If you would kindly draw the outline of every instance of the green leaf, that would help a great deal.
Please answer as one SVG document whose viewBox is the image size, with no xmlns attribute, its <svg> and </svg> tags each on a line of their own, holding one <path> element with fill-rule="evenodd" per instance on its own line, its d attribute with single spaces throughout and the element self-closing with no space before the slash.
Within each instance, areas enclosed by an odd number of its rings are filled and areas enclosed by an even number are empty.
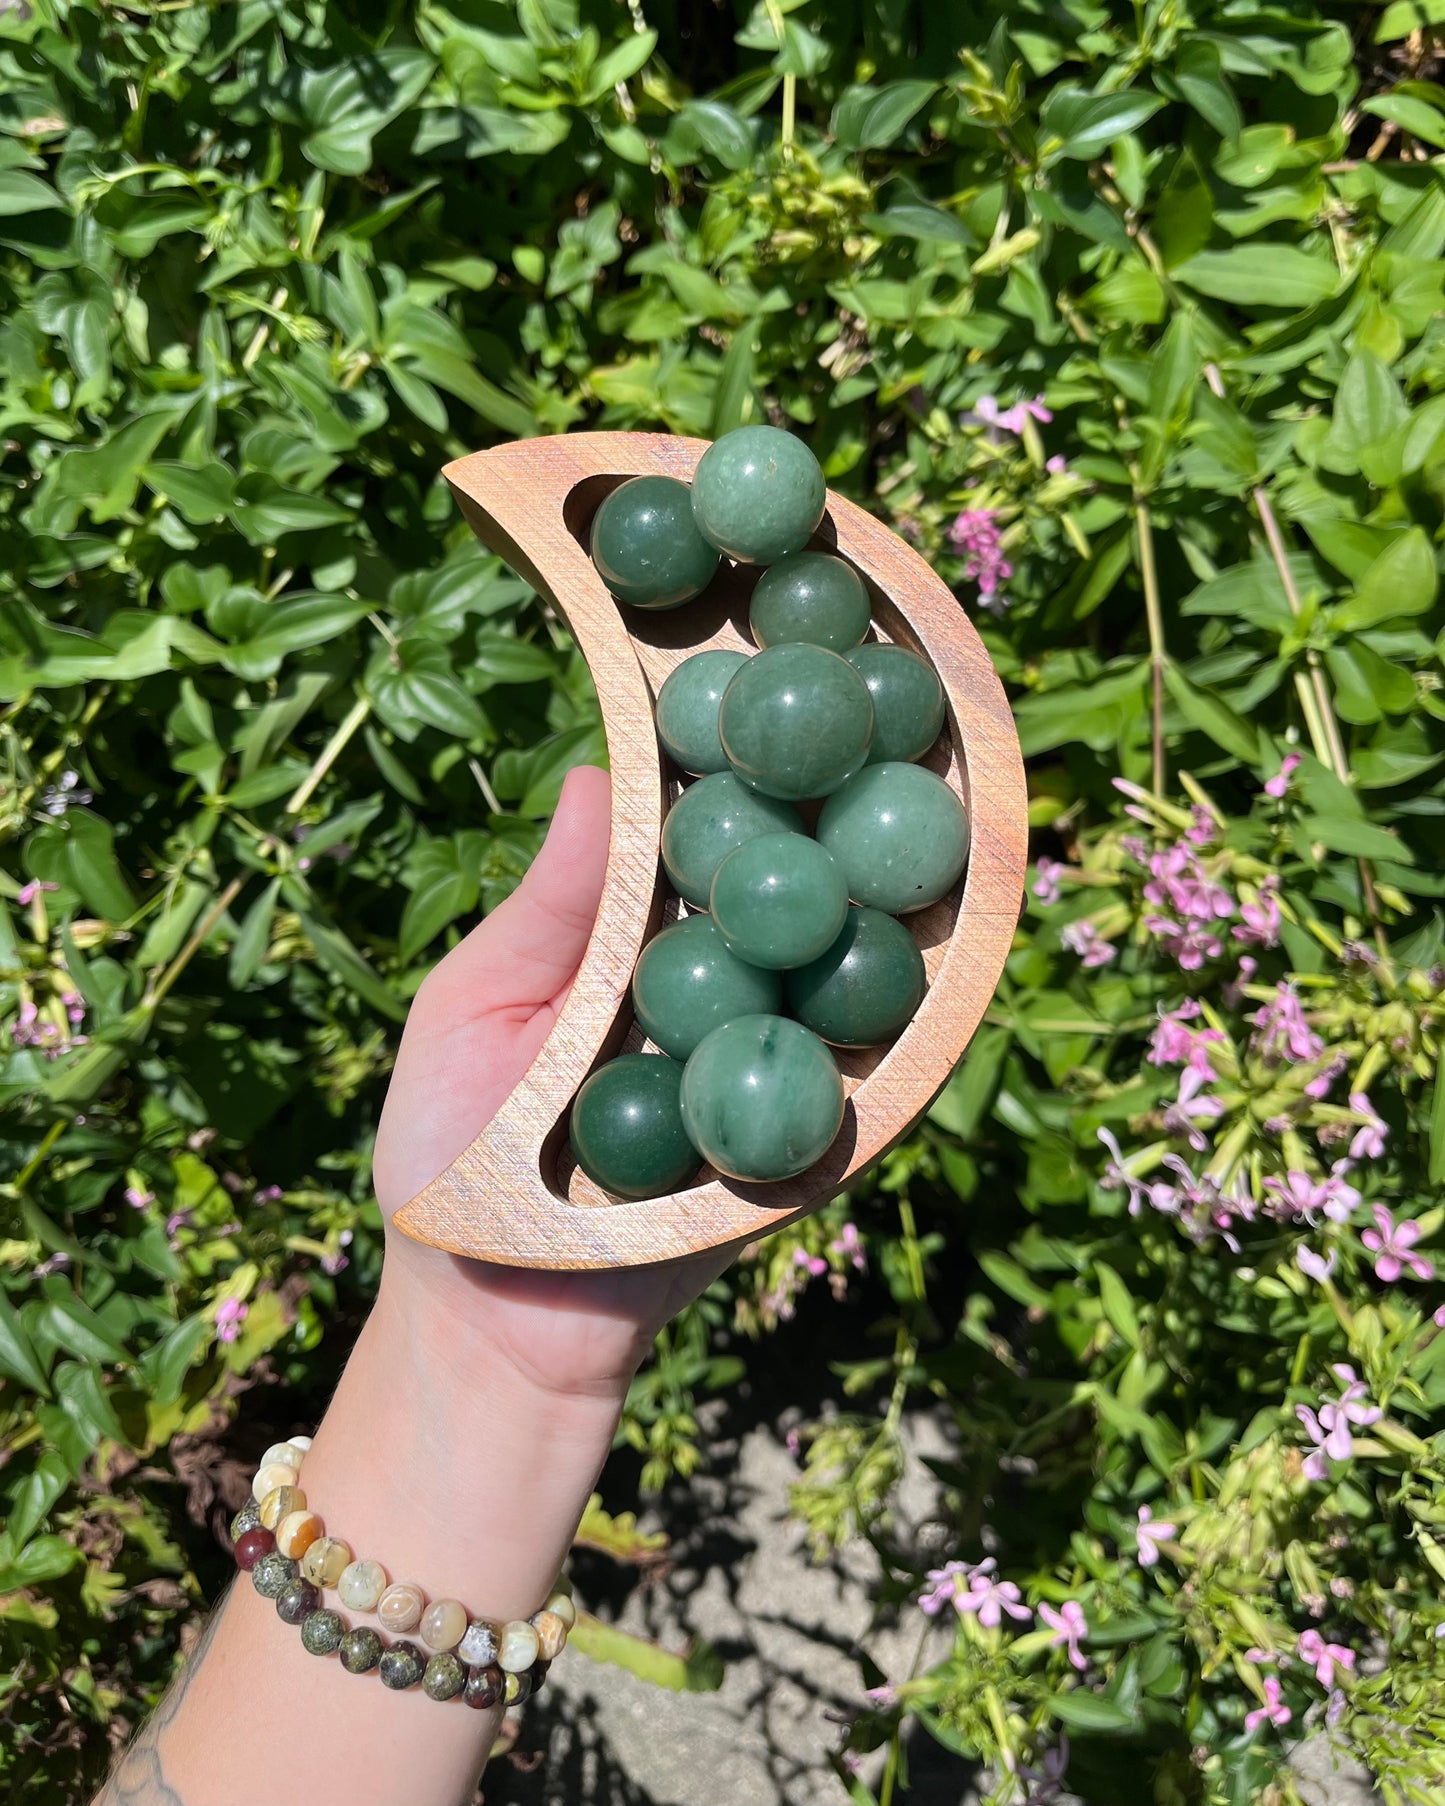
<svg viewBox="0 0 1445 1806">
<path fill-rule="evenodd" d="M 1322 256 L 1315 256 L 1289 245 L 1253 243 L 1224 251 L 1203 251 L 1175 268 L 1174 278 L 1201 294 L 1250 309 L 1262 307 L 1308 308 L 1335 292 L 1340 280 L 1336 264 Z"/>
<path fill-rule="evenodd" d="M 1361 468 L 1361 456 L 1408 424 L 1409 410 L 1388 367 L 1368 350 L 1359 349 L 1352 354 L 1338 388 L 1332 420 L 1319 455 L 1327 469 L 1350 475 Z"/>
<path fill-rule="evenodd" d="M 39 211 L 62 208 L 65 204 L 55 190 L 37 176 L 16 168 L 0 168 L 0 218 L 27 214 Z"/>
<path fill-rule="evenodd" d="M 206 1316 L 198 1314 L 181 1320 L 159 1341 L 150 1348 L 136 1365 L 153 1404 L 163 1406 L 171 1403 L 180 1396 L 188 1370 L 210 1344 L 214 1326 Z"/>
<path fill-rule="evenodd" d="M 1445 1046 L 1437 1057 L 1429 1123 L 1428 1164 L 1428 1181 L 1433 1188 L 1445 1183 Z"/>
<path fill-rule="evenodd" d="M 436 65 L 433 58 L 418 48 L 392 46 L 347 59 L 332 68 L 309 72 L 302 83 L 302 111 L 314 128 L 301 144 L 302 153 L 316 166 L 346 176 L 363 176 L 371 166 L 373 136 L 407 109 L 424 93 Z"/>
<path fill-rule="evenodd" d="M 1176 665 L 1167 662 L 1164 668 L 1165 684 L 1171 697 L 1192 726 L 1205 733 L 1226 751 L 1252 765 L 1260 755 L 1257 732 L 1215 692 L 1193 686 Z"/>
<path fill-rule="evenodd" d="M 404 909 L 399 931 L 399 956 L 409 964 L 453 919 L 476 908 L 480 892 L 476 875 L 462 868 L 454 842 L 438 840 L 428 850 L 428 856 Z"/>
<path fill-rule="evenodd" d="M 51 1397 L 51 1389 L 45 1368 L 41 1365 L 29 1335 L 15 1307 L 6 1293 L 0 1289 L 0 1373 L 46 1398 Z"/>
<path fill-rule="evenodd" d="M 28 1542 L 18 1555 L 0 1567 L 0 1594 L 17 1592 L 60 1577 L 84 1562 L 85 1557 L 76 1545 L 57 1534 L 47 1533 Z"/>
<path fill-rule="evenodd" d="M 924 80 L 903 80 L 888 84 L 874 92 L 861 114 L 853 148 L 880 149 L 892 145 L 919 111 L 930 101 L 937 90 L 935 83 Z"/>
<path fill-rule="evenodd" d="M 35 1467 L 15 1484 L 10 1493 L 11 1505 L 6 1526 L 13 1547 L 22 1549 L 70 1483 L 71 1476 L 64 1463 L 54 1451 L 47 1450 L 40 1455 Z"/>
<path fill-rule="evenodd" d="M 89 1360 L 122 1364 L 131 1361 L 129 1353 L 94 1312 L 76 1295 L 46 1297 L 36 1318 L 36 1332 L 44 1336 L 57 1349 L 63 1349 Z"/>
<path fill-rule="evenodd" d="M 311 912 L 299 912 L 301 925 L 312 945 L 317 961 L 346 987 L 390 1020 L 404 1021 L 407 1007 L 386 984 L 341 931 Z"/>
<path fill-rule="evenodd" d="M 1094 1270 L 1099 1283 L 1101 1303 L 1105 1317 L 1131 1347 L 1138 1349 L 1141 1341 L 1140 1326 L 1128 1288 L 1118 1274 L 1104 1263 L 1096 1262 Z"/>
<path fill-rule="evenodd" d="M 1135 1731 L 1142 1727 L 1139 1714 L 1127 1710 L 1117 1702 L 1102 1695 L 1076 1690 L 1052 1696 L 1045 1703 L 1046 1707 L 1057 1720 L 1071 1729 L 1098 1734 L 1115 1734 Z"/>
<path fill-rule="evenodd" d="M 350 509 L 325 497 L 287 487 L 268 477 L 248 476 L 241 480 L 238 493 L 242 496 L 232 508 L 232 515 L 239 529 L 251 544 L 264 546 L 291 532 L 306 532 L 350 522 L 352 518 Z"/>
<path fill-rule="evenodd" d="M 1086 161 L 1094 159 L 1112 143 L 1137 129 L 1165 104 L 1160 96 L 1141 90 L 1125 90 L 1095 95 L 1066 83 L 1049 89 L 1040 110 L 1039 123 L 1045 154 Z M 1061 141 L 1049 151 L 1049 137 Z"/>
<path fill-rule="evenodd" d="M 247 910 L 229 954 L 228 975 L 231 986 L 238 992 L 247 988 L 262 963 L 268 946 L 281 880 L 275 877 L 265 888 Z"/>
<path fill-rule="evenodd" d="M 594 1661 L 623 1669 L 654 1686 L 677 1692 L 714 1690 L 721 1682 L 721 1663 L 699 1660 L 696 1643 L 685 1657 L 670 1653 L 652 1641 L 596 1619 L 589 1612 L 578 1611 L 576 1624 L 569 1636 L 569 1646 Z"/>
<path fill-rule="evenodd" d="M 1437 148 L 1445 148 L 1445 118 L 1438 105 L 1414 95 L 1397 90 L 1389 94 L 1373 97 L 1363 102 L 1361 110 L 1397 124 L 1410 135 Z"/>
<path fill-rule="evenodd" d="M 1301 818 L 1297 825 L 1298 835 L 1305 840 L 1318 842 L 1333 851 L 1364 858 L 1389 860 L 1406 865 L 1414 865 L 1414 856 L 1409 847 L 1392 831 L 1364 820 L 1345 817 L 1309 815 Z"/>
<path fill-rule="evenodd" d="M 1330 625 L 1336 632 L 1358 632 L 1394 619 L 1426 613 L 1433 607 L 1438 590 L 1438 570 L 1433 547 L 1422 527 L 1414 526 L 1394 539 L 1374 561 L 1357 583 L 1354 597 L 1332 611 Z"/>
</svg>

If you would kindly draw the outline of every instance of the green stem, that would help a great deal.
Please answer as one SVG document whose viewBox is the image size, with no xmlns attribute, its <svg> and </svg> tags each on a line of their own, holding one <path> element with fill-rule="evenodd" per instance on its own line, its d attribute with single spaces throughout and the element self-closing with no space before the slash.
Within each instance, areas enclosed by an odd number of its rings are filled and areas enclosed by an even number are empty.
<svg viewBox="0 0 1445 1806">
<path fill-rule="evenodd" d="M 371 706 L 368 697 L 358 698 L 307 775 L 287 803 L 285 813 L 291 815 L 299 813 L 367 717 Z"/>
<path fill-rule="evenodd" d="M 1163 719 L 1165 653 L 1161 605 L 1154 555 L 1151 520 L 1146 502 L 1138 498 L 1135 513 L 1141 578 L 1143 586 L 1150 646 L 1152 685 L 1152 788 L 1155 795 L 1163 797 L 1165 777 Z"/>
</svg>

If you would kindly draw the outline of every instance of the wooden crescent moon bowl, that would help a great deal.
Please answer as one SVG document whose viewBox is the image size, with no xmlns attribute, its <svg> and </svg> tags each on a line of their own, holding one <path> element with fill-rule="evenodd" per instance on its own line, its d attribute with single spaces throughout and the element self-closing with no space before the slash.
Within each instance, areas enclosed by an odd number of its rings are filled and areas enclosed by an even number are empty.
<svg viewBox="0 0 1445 1806">
<path fill-rule="evenodd" d="M 758 571 L 724 564 L 703 598 L 673 610 L 651 613 L 617 604 L 594 569 L 586 546 L 591 519 L 602 498 L 629 477 L 659 473 L 688 483 L 708 442 L 658 433 L 589 433 L 528 439 L 459 459 L 443 472 L 473 530 L 563 616 L 592 672 L 605 727 L 612 783 L 611 841 L 599 912 L 579 973 L 547 1040 L 518 1086 L 473 1142 L 393 1219 L 405 1233 L 426 1244 L 508 1265 L 560 1269 L 610 1268 L 659 1262 L 766 1235 L 827 1201 L 877 1162 L 926 1110 L 962 1057 L 1001 976 L 1018 918 L 1026 860 L 1026 799 L 1019 743 L 1001 683 L 959 601 L 919 555 L 890 528 L 831 491 L 813 546 L 838 551 L 869 584 L 875 633 L 922 654 L 938 672 L 946 700 L 945 730 L 924 761 L 965 801 L 972 845 L 963 879 L 944 900 L 902 919 L 923 951 L 929 986 L 915 1017 L 889 1046 L 835 1050 L 848 1097 L 842 1127 L 825 1156 L 802 1175 L 775 1183 L 738 1183 L 705 1166 L 687 1191 L 639 1202 L 619 1202 L 591 1182 L 571 1161 L 566 1127 L 571 1099 L 594 1067 L 623 1052 L 656 1051 L 632 1018 L 629 984 L 646 941 L 679 910 L 660 866 L 659 838 L 668 803 L 680 788 L 658 743 L 653 720 L 655 694 L 677 663 L 702 648 L 756 649 L 748 631 L 748 602 Z"/>
</svg>

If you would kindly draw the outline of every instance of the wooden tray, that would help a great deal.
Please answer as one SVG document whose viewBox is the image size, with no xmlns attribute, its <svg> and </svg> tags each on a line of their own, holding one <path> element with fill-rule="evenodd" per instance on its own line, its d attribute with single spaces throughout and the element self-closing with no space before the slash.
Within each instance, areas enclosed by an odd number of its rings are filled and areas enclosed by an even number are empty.
<svg viewBox="0 0 1445 1806">
<path fill-rule="evenodd" d="M 869 582 L 876 634 L 921 652 L 939 673 L 948 706 L 944 732 L 925 760 L 965 801 L 971 820 L 971 853 L 963 881 L 941 902 L 902 919 L 923 950 L 930 988 L 916 1016 L 894 1043 L 876 1050 L 836 1050 L 848 1097 L 841 1131 L 823 1159 L 799 1177 L 771 1184 L 734 1182 L 705 1167 L 690 1190 L 642 1202 L 617 1202 L 574 1168 L 567 1145 L 568 1104 L 592 1068 L 624 1051 L 655 1051 L 633 1020 L 630 980 L 643 944 L 679 909 L 661 872 L 658 836 L 669 799 L 680 788 L 655 738 L 652 703 L 667 674 L 702 647 L 756 650 L 747 630 L 747 602 L 758 572 L 726 565 L 703 600 L 660 614 L 619 607 L 597 576 L 586 550 L 590 518 L 605 495 L 631 475 L 664 474 L 689 482 L 706 441 L 644 433 L 592 433 L 532 438 L 457 460 L 444 473 L 476 535 L 552 603 L 569 626 L 593 674 L 604 720 L 612 779 L 611 840 L 599 914 L 579 974 L 548 1039 L 516 1090 L 468 1148 L 393 1219 L 403 1231 L 424 1243 L 508 1265 L 571 1269 L 648 1264 L 762 1236 L 820 1205 L 877 1162 L 925 1111 L 961 1058 L 995 990 L 1018 920 L 1026 858 L 1026 797 L 1018 739 L 999 678 L 959 602 L 919 555 L 888 527 L 832 492 L 814 545 L 838 550 Z"/>
</svg>

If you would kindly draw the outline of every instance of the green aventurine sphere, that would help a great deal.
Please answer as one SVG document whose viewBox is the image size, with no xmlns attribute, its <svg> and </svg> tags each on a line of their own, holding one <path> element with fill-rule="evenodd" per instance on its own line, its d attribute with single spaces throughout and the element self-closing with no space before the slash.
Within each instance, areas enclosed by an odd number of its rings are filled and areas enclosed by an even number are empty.
<svg viewBox="0 0 1445 1806">
<path fill-rule="evenodd" d="M 969 843 L 969 822 L 960 800 L 938 776 L 915 764 L 897 761 L 867 766 L 827 800 L 817 823 L 817 838 L 842 868 L 851 900 L 898 916 L 937 901 L 950 890 L 965 867 Z"/>
<path fill-rule="evenodd" d="M 776 1014 L 744 1015 L 713 1031 L 698 1047 L 686 1065 L 682 1093 L 683 1120 L 696 1147 L 718 1171 L 739 1180 L 777 1180 L 798 1174 L 818 1160 L 832 1143 L 842 1122 L 844 1103 L 842 1080 L 832 1055 L 812 1032 Z"/>
<path fill-rule="evenodd" d="M 710 908 L 713 921 L 730 951 L 752 965 L 777 970 L 803 965 L 825 951 L 839 934 L 847 912 L 847 894 L 842 874 L 829 854 L 813 839 L 798 833 L 777 833 L 756 837 L 727 855 L 719 866 L 711 889 Z"/>
<path fill-rule="evenodd" d="M 802 441 L 779 429 L 760 425 L 740 427 L 718 439 L 701 457 L 692 479 L 691 502 L 696 527 L 710 544 L 740 563 L 770 564 L 805 545 L 823 517 L 827 489 L 818 461 Z"/>
<path fill-rule="evenodd" d="M 871 616 L 868 592 L 855 569 L 834 555 L 805 550 L 788 555 L 766 571 L 754 589 L 750 607 L 750 624 L 755 641 L 762 649 L 787 642 L 807 642 L 841 652 L 858 646 L 868 631 Z"/>
<path fill-rule="evenodd" d="M 662 826 L 661 855 L 669 880 L 681 896 L 696 908 L 707 908 L 716 868 L 730 851 L 760 834 L 803 830 L 800 816 L 788 803 L 752 792 L 730 771 L 707 776 L 687 788 L 671 807 Z"/>
<path fill-rule="evenodd" d="M 844 654 L 868 686 L 875 708 L 875 731 L 868 759 L 869 765 L 891 760 L 913 761 L 921 757 L 935 742 L 944 722 L 944 698 L 941 684 L 932 666 L 911 651 L 895 645 L 876 643 L 858 646 Z"/>
<path fill-rule="evenodd" d="M 799 643 L 775 646 L 748 659 L 730 681 L 720 706 L 719 729 L 722 745 L 735 772 L 749 788 L 773 797 L 795 800 L 825 796 L 838 788 L 865 764 L 874 729 L 874 711 L 865 681 L 844 657 L 821 646 Z"/>
<path fill-rule="evenodd" d="M 823 954 L 809 964 L 786 974 L 785 991 L 789 1012 L 826 1042 L 849 1047 L 869 1046 L 891 1039 L 913 1017 L 926 991 L 926 972 L 921 952 L 913 938 L 899 921 L 873 908 L 850 907 L 841 933 Z"/>
<path fill-rule="evenodd" d="M 633 979 L 633 1002 L 638 1021 L 653 1042 L 675 1060 L 685 1060 L 708 1033 L 737 1016 L 758 1013 L 776 1013 L 781 1006 L 782 982 L 775 973 L 747 963 L 730 950 L 710 916 L 691 916 L 663 930 L 648 943 L 637 962 Z"/>
<path fill-rule="evenodd" d="M 697 597 L 710 582 L 719 564 L 717 550 L 703 538 L 694 522 L 688 486 L 665 476 L 640 476 L 624 482 L 604 499 L 593 517 L 590 544 L 593 562 L 607 587 L 618 600 L 643 609 L 670 609 Z"/>
<path fill-rule="evenodd" d="M 748 655 L 731 650 L 707 650 L 693 654 L 674 669 L 658 691 L 654 717 L 658 736 L 666 752 L 683 771 L 697 775 L 723 772 L 730 769 L 717 732 L 719 708 L 727 684 Z"/>
<path fill-rule="evenodd" d="M 579 1090 L 572 1106 L 570 1142 L 579 1166 L 603 1189 L 621 1198 L 636 1200 L 665 1195 L 684 1187 L 698 1167 L 698 1157 L 683 1126 L 680 1108 L 681 1065 L 662 1056 L 635 1054 L 616 1059 L 594 1072 Z"/>
</svg>

